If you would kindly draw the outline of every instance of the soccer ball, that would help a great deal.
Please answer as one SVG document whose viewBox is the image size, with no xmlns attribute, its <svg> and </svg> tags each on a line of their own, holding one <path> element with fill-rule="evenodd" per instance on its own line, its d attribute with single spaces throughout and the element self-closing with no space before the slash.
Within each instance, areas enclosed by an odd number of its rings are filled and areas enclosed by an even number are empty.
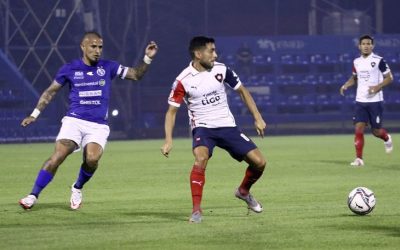
<svg viewBox="0 0 400 250">
<path fill-rule="evenodd" d="M 376 202 L 375 196 L 372 190 L 369 189 L 365 187 L 357 187 L 350 192 L 348 196 L 348 206 L 353 213 L 360 215 L 365 215 L 370 213 L 374 209 Z"/>
</svg>

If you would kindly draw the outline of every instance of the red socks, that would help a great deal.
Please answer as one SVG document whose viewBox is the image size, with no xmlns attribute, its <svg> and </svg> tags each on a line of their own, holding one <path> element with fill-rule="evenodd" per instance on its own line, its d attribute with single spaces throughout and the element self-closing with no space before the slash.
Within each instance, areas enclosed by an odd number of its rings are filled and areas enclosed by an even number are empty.
<svg viewBox="0 0 400 250">
<path fill-rule="evenodd" d="M 382 128 L 378 130 L 378 134 L 376 135 L 375 136 L 382 139 L 382 140 L 386 142 L 389 138 L 388 135 L 387 131 L 384 129 Z"/>
<path fill-rule="evenodd" d="M 355 144 L 356 153 L 356 157 L 362 159 L 363 152 L 364 140 L 364 135 L 363 130 L 359 129 L 356 129 L 355 131 L 354 146 Z"/>
<path fill-rule="evenodd" d="M 197 211 L 201 211 L 200 205 L 201 203 L 202 195 L 203 191 L 203 187 L 205 183 L 205 169 L 202 168 L 198 166 L 194 165 L 191 172 L 190 177 L 190 183 L 192 196 L 193 208 L 193 212 Z"/>
<path fill-rule="evenodd" d="M 251 187 L 262 175 L 263 173 L 263 171 L 258 169 L 254 167 L 249 166 L 246 170 L 244 178 L 239 188 L 239 192 L 243 195 L 247 195 L 248 194 Z"/>
</svg>

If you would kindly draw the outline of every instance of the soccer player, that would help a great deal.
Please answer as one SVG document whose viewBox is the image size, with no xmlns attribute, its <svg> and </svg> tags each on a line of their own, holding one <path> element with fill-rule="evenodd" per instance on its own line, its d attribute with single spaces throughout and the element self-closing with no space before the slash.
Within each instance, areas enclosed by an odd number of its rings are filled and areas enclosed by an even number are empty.
<svg viewBox="0 0 400 250">
<path fill-rule="evenodd" d="M 189 121 L 192 129 L 194 162 L 190 176 L 190 183 L 193 205 L 192 214 L 188 222 L 200 223 L 202 219 L 201 199 L 205 182 L 205 172 L 208 161 L 212 154 L 215 146 L 225 149 L 234 159 L 240 161 L 244 160 L 249 165 L 242 182 L 235 192 L 236 197 L 246 202 L 248 208 L 257 213 L 263 212 L 263 207 L 249 192 L 251 187 L 262 175 L 267 162 L 260 151 L 252 141 L 243 133 L 238 128 L 228 105 L 225 84 L 237 91 L 253 116 L 255 120 L 254 124 L 258 134 L 263 137 L 266 124 L 258 110 L 254 101 L 248 90 L 242 84 L 236 73 L 223 64 L 216 61 L 217 57 L 215 42 L 213 38 L 200 36 L 192 38 L 189 48 L 192 61 L 178 76 L 172 86 L 172 90 L 168 100 L 169 106 L 165 118 L 165 144 L 160 148 L 163 155 L 168 157 L 173 145 L 172 137 L 177 111 L 184 100 L 188 108 Z"/>
<path fill-rule="evenodd" d="M 112 80 L 116 77 L 131 80 L 139 80 L 145 73 L 158 50 L 157 44 L 152 41 L 146 46 L 144 60 L 137 67 L 126 67 L 114 61 L 101 59 L 103 48 L 102 36 L 95 32 L 86 32 L 83 37 L 80 46 L 83 53 L 82 58 L 73 61 L 61 67 L 50 86 L 43 92 L 32 114 L 24 119 L 21 124 L 24 128 L 34 122 L 60 89 L 66 85 L 70 90 L 69 97 L 70 105 L 66 115 L 62 120 L 62 125 L 56 140 L 54 153 L 44 163 L 38 174 L 31 193 L 18 202 L 25 209 L 29 209 L 34 206 L 41 192 L 52 180 L 58 168 L 68 155 L 83 148 L 83 161 L 77 179 L 72 185 L 71 190 L 70 206 L 74 211 L 82 205 L 82 189 L 85 183 L 90 180 L 97 168 L 102 155 L 110 132 L 107 124 L 109 100 Z"/>
<path fill-rule="evenodd" d="M 339 90 L 342 96 L 345 90 L 357 83 L 356 104 L 355 114 L 353 118 L 355 126 L 355 136 L 354 141 L 356 153 L 356 159 L 349 165 L 356 166 L 364 166 L 363 158 L 364 136 L 364 129 L 370 124 L 373 135 L 383 140 L 386 153 L 392 153 L 393 147 L 392 138 L 382 126 L 383 116 L 383 93 L 382 89 L 388 85 L 393 81 L 393 77 L 389 67 L 383 58 L 373 53 L 374 43 L 374 39 L 369 35 L 364 35 L 359 38 L 359 49 L 362 55 L 354 60 L 353 65 L 352 75 L 349 79 Z"/>
</svg>

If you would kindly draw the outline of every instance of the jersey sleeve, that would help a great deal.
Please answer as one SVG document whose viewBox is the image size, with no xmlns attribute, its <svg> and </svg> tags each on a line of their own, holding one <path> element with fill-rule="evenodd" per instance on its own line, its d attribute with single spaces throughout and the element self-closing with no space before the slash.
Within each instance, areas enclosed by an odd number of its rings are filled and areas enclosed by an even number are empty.
<svg viewBox="0 0 400 250">
<path fill-rule="evenodd" d="M 113 79 L 117 76 L 121 79 L 125 79 L 125 77 L 128 71 L 128 67 L 122 65 L 117 62 L 113 61 L 110 61 L 110 65 L 111 77 Z"/>
<path fill-rule="evenodd" d="M 379 69 L 382 73 L 384 75 L 390 72 L 390 69 L 388 65 L 384 59 L 381 59 L 379 63 Z"/>
<path fill-rule="evenodd" d="M 357 76 L 357 72 L 356 68 L 354 64 L 354 61 L 353 63 L 352 70 L 352 74 L 353 76 Z"/>
<path fill-rule="evenodd" d="M 239 88 L 242 84 L 239 78 L 235 72 L 229 68 L 227 66 L 226 70 L 225 83 L 227 83 L 231 88 L 235 90 Z"/>
<path fill-rule="evenodd" d="M 173 106 L 177 107 L 181 107 L 180 106 L 183 101 L 186 94 L 186 92 L 184 88 L 182 83 L 178 80 L 176 80 L 173 85 L 168 99 L 168 103 Z"/>
<path fill-rule="evenodd" d="M 56 82 L 63 86 L 69 81 L 68 79 L 68 75 L 70 71 L 70 69 L 69 64 L 65 64 L 59 69 L 54 79 Z"/>
</svg>

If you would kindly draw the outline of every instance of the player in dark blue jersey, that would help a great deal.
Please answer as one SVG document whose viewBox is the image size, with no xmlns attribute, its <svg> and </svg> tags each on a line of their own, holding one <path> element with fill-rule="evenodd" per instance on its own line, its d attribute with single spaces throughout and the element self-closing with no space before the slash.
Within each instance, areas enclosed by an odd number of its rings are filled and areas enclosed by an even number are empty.
<svg viewBox="0 0 400 250">
<path fill-rule="evenodd" d="M 146 47 L 143 62 L 135 67 L 129 67 L 123 66 L 116 62 L 102 59 L 103 41 L 101 36 L 95 32 L 86 32 L 80 44 L 83 53 L 83 57 L 61 67 L 52 83 L 42 94 L 32 114 L 22 121 L 21 126 L 26 127 L 37 119 L 40 114 L 63 86 L 68 85 L 70 90 L 69 97 L 70 104 L 68 112 L 62 120 L 62 125 L 55 144 L 55 151 L 43 165 L 38 174 L 31 193 L 18 202 L 25 209 L 29 209 L 34 206 L 41 192 L 52 180 L 58 168 L 68 155 L 83 148 L 83 160 L 77 180 L 71 187 L 71 208 L 75 210 L 79 208 L 82 202 L 82 194 L 81 190 L 86 182 L 90 180 L 97 168 L 109 135 L 109 128 L 107 124 L 109 100 L 112 80 L 116 77 L 131 80 L 139 80 L 145 73 L 158 50 L 157 44 L 152 41 Z"/>
</svg>

